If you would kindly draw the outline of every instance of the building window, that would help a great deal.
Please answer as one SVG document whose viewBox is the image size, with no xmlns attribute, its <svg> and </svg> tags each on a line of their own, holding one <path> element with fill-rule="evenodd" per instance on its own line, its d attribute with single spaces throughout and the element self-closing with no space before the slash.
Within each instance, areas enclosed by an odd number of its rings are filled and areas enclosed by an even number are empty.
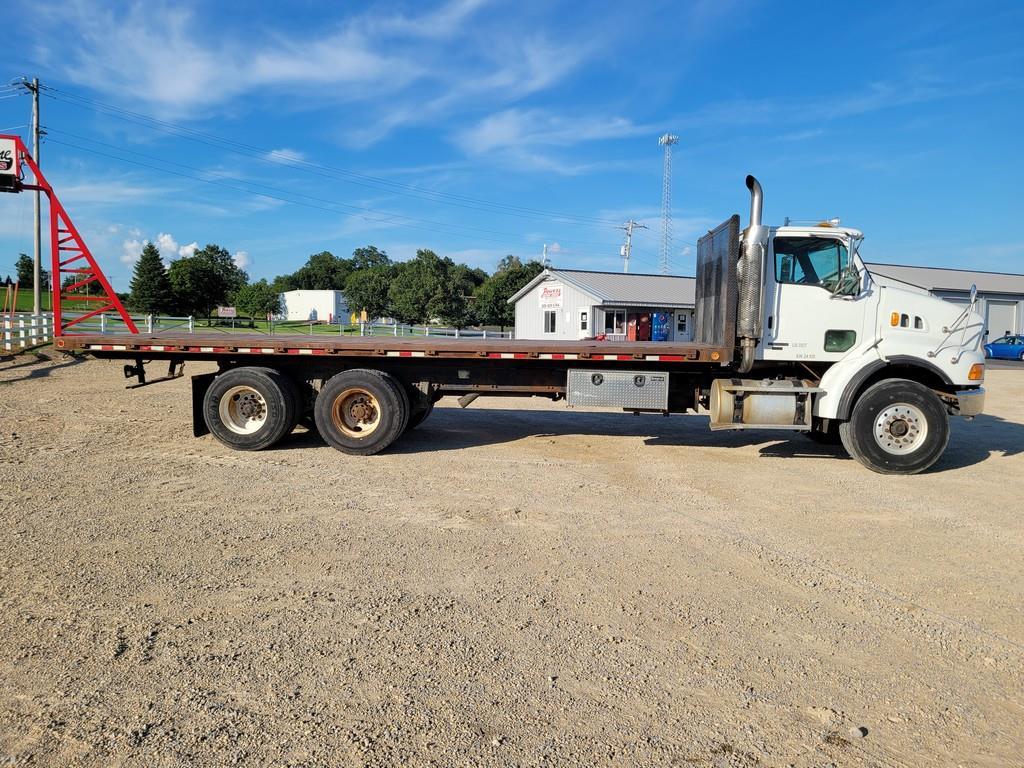
<svg viewBox="0 0 1024 768">
<path fill-rule="evenodd" d="M 605 326 L 604 330 L 606 334 L 623 335 L 626 333 L 626 315 L 625 310 L 610 309 L 605 311 L 604 315 L 605 319 Z"/>
<path fill-rule="evenodd" d="M 556 330 L 556 320 L 557 312 L 553 311 L 544 311 L 544 333 L 554 333 Z"/>
<path fill-rule="evenodd" d="M 580 316 L 580 330 L 585 332 L 588 328 L 588 315 L 587 311 L 581 311 Z"/>
<path fill-rule="evenodd" d="M 677 314 L 677 332 L 683 334 L 687 333 L 687 328 L 688 316 L 685 312 L 681 312 Z"/>
</svg>

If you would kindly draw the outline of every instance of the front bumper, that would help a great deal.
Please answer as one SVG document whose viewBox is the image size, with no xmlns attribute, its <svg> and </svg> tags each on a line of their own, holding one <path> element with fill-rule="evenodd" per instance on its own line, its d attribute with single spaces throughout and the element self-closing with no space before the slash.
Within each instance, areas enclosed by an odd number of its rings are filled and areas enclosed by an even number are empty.
<svg viewBox="0 0 1024 768">
<path fill-rule="evenodd" d="M 984 409 L 985 395 L 985 390 L 982 386 L 977 388 L 965 390 L 956 391 L 957 407 L 960 415 L 968 418 L 972 418 L 982 413 Z"/>
</svg>

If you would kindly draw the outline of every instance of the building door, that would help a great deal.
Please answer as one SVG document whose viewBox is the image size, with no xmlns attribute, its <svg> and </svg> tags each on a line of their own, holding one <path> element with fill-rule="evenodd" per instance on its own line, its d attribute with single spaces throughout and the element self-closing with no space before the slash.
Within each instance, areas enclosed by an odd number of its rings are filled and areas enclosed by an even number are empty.
<svg viewBox="0 0 1024 768">
<path fill-rule="evenodd" d="M 590 307 L 584 307 L 579 309 L 577 326 L 579 339 L 584 339 L 595 335 L 591 329 L 591 325 L 593 321 L 592 316 L 592 312 Z"/>
<path fill-rule="evenodd" d="M 1004 335 L 1017 333 L 1018 329 L 1017 320 L 1017 302 L 1001 301 L 989 299 L 986 303 L 986 328 L 988 329 L 990 338 L 996 338 Z"/>
</svg>

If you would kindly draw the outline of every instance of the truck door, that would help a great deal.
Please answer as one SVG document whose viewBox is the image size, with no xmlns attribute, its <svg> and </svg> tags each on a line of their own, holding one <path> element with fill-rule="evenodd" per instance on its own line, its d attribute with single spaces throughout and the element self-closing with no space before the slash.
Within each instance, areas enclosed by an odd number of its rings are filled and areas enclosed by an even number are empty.
<svg viewBox="0 0 1024 768">
<path fill-rule="evenodd" d="M 863 278 L 853 278 L 848 270 L 849 260 L 848 238 L 839 233 L 833 234 L 809 233 L 776 235 L 772 241 L 765 270 L 765 313 L 761 357 L 767 360 L 837 360 L 862 341 L 866 332 L 873 326 L 874 308 L 867 306 L 873 301 L 862 288 Z"/>
</svg>

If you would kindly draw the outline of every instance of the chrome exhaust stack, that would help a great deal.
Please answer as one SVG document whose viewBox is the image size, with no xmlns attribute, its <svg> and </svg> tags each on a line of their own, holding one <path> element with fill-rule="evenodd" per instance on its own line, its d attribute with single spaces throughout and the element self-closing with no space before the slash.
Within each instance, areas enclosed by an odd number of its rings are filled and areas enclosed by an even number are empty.
<svg viewBox="0 0 1024 768">
<path fill-rule="evenodd" d="M 752 369 L 757 344 L 762 334 L 763 269 L 767 250 L 768 228 L 762 224 L 763 192 L 760 184 L 755 177 L 749 174 L 746 178 L 746 185 L 751 195 L 751 206 L 750 221 L 744 235 L 737 267 L 738 296 L 737 329 L 741 358 L 738 372 L 745 373 Z"/>
</svg>

